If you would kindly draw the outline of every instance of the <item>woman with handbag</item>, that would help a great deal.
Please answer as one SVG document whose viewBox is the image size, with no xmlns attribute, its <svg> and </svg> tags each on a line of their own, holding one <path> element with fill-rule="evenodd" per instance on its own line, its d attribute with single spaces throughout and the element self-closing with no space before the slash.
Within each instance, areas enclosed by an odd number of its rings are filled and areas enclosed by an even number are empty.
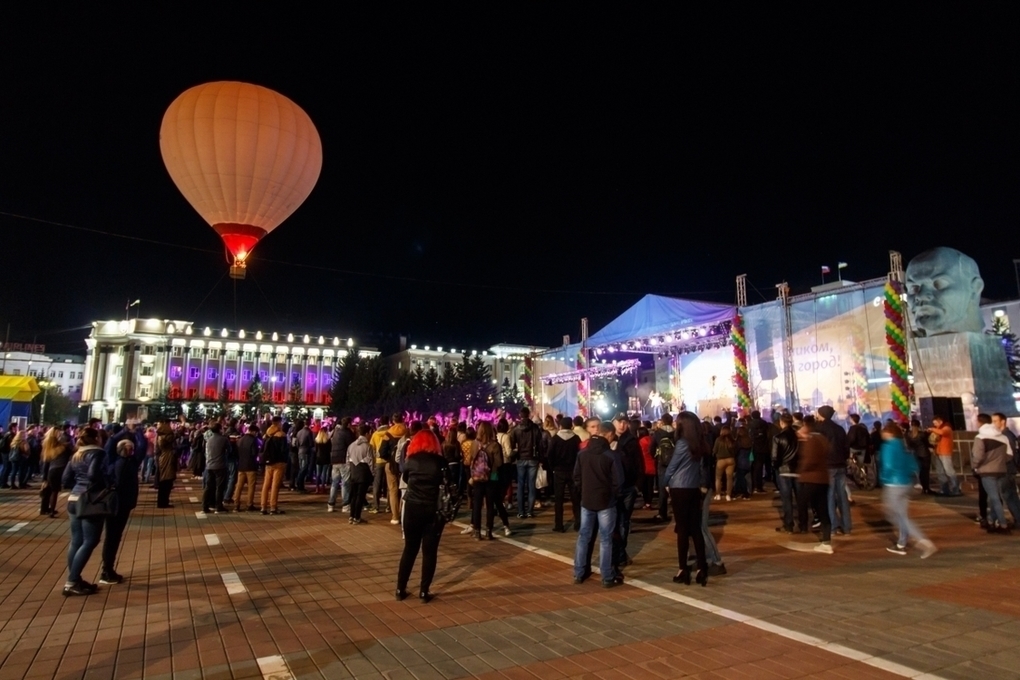
<svg viewBox="0 0 1020 680">
<path fill-rule="evenodd" d="M 448 467 L 438 440 L 429 430 L 422 430 L 413 436 L 408 445 L 402 478 L 407 485 L 404 501 L 404 547 L 399 566 L 397 582 L 396 599 L 402 602 L 408 595 L 406 589 L 415 562 L 420 551 L 423 557 L 419 595 L 420 600 L 425 604 L 433 599 L 430 588 L 436 569 L 438 558 L 438 546 L 447 519 L 439 513 L 440 488 L 448 479 Z"/>
<path fill-rule="evenodd" d="M 97 591 L 97 585 L 82 580 L 82 572 L 100 540 L 106 516 L 116 503 L 116 494 L 110 492 L 103 465 L 105 456 L 99 432 L 93 428 L 84 428 L 77 439 L 77 449 L 65 469 L 62 480 L 64 487 L 72 489 L 68 498 L 71 538 L 68 553 L 68 578 L 63 589 L 64 597 L 92 595 Z"/>
<path fill-rule="evenodd" d="M 40 492 L 41 500 L 40 515 L 47 515 L 55 518 L 57 514 L 57 503 L 62 481 L 63 472 L 71 457 L 71 449 L 70 442 L 62 436 L 64 432 L 53 426 L 44 436 L 42 457 L 43 463 L 43 476 L 44 484 Z"/>
<path fill-rule="evenodd" d="M 373 429 L 368 425 L 363 423 L 358 428 L 358 439 L 349 446 L 347 454 L 351 472 L 351 499 L 349 523 L 355 525 L 363 523 L 362 514 L 368 489 L 374 480 L 375 457 L 370 447 L 368 438 Z"/>
</svg>

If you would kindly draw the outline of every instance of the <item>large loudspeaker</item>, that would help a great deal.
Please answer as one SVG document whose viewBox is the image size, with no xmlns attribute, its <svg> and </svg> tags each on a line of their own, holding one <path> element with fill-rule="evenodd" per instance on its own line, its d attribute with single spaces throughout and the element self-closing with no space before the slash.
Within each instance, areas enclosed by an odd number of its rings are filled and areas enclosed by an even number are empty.
<svg viewBox="0 0 1020 680">
<path fill-rule="evenodd" d="M 924 427 L 931 427 L 934 416 L 940 416 L 945 419 L 955 431 L 966 431 L 966 426 L 961 398 L 943 397 L 921 397 L 919 403 L 920 419 Z"/>
<path fill-rule="evenodd" d="M 760 376 L 762 380 L 775 380 L 778 376 L 773 353 L 773 342 L 770 325 L 766 322 L 762 321 L 754 327 L 755 343 L 757 353 L 756 357 Z"/>
</svg>

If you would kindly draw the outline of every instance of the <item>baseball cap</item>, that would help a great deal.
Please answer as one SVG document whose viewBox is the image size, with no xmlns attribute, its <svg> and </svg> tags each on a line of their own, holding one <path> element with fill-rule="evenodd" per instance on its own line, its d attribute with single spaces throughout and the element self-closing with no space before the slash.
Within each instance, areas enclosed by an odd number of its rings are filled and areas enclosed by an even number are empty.
<svg viewBox="0 0 1020 680">
<path fill-rule="evenodd" d="M 613 421 L 620 421 L 629 422 L 629 418 L 626 414 L 621 412 L 616 415 L 613 419 Z"/>
</svg>

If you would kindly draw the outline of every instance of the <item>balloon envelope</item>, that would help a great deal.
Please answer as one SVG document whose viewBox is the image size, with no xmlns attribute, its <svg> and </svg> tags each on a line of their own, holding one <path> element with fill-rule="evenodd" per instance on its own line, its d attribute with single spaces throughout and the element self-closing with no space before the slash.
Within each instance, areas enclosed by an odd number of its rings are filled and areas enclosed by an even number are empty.
<svg viewBox="0 0 1020 680">
<path fill-rule="evenodd" d="M 175 99 L 164 115 L 160 132 L 160 148 L 167 170 L 180 191 L 196 210 L 222 238 L 227 249 L 241 264 L 260 239 L 279 225 L 301 205 L 313 188 L 321 171 L 322 151 L 320 138 L 309 116 L 289 98 L 261 86 L 237 82 L 212 82 L 190 88 Z"/>
</svg>

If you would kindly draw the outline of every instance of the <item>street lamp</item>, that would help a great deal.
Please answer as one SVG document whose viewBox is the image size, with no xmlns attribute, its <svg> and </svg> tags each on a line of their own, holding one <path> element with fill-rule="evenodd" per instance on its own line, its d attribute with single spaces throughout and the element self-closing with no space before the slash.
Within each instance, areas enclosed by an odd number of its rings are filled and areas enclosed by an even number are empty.
<svg viewBox="0 0 1020 680">
<path fill-rule="evenodd" d="M 41 425 L 45 425 L 45 415 L 49 388 L 54 384 L 50 381 L 46 380 L 38 381 L 38 385 L 43 389 L 43 401 L 41 406 L 39 424 Z"/>
<path fill-rule="evenodd" d="M 127 301 L 125 309 L 125 321 L 129 320 L 129 311 L 131 307 L 140 306 L 140 299 L 137 299 L 133 301 Z M 137 317 L 137 311 L 136 313 L 136 319 Z"/>
</svg>

